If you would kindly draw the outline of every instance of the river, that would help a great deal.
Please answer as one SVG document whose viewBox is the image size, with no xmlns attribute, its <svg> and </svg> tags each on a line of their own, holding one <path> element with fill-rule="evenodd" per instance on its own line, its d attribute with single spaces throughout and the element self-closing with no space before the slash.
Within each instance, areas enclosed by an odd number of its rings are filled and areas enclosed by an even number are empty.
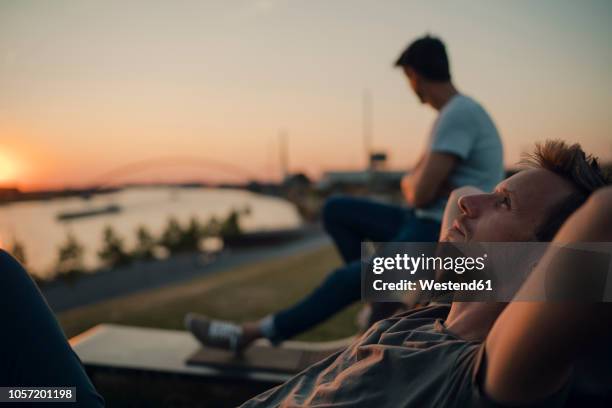
<svg viewBox="0 0 612 408">
<path fill-rule="evenodd" d="M 124 239 L 127 249 L 135 244 L 135 232 L 139 226 L 146 226 L 157 238 L 164 229 L 170 217 L 175 217 L 185 225 L 191 217 L 196 217 L 204 224 L 213 216 L 222 219 L 233 209 L 249 209 L 249 213 L 241 217 L 240 224 L 243 231 L 250 231 L 297 227 L 301 225 L 301 219 L 294 206 L 283 199 L 257 194 L 243 190 L 231 189 L 163 187 L 132 187 L 114 193 L 97 195 L 87 200 L 78 197 L 13 203 L 0 206 L 0 247 L 11 249 L 15 240 L 24 245 L 27 265 L 31 273 L 41 277 L 47 277 L 54 273 L 54 266 L 57 261 L 58 249 L 66 240 L 69 233 L 74 235 L 79 243 L 84 247 L 84 265 L 91 269 L 101 266 L 97 254 L 102 244 L 102 235 L 105 227 L 110 226 Z M 118 212 L 60 221 L 56 217 L 61 213 L 101 208 L 115 204 L 122 209 Z"/>
</svg>

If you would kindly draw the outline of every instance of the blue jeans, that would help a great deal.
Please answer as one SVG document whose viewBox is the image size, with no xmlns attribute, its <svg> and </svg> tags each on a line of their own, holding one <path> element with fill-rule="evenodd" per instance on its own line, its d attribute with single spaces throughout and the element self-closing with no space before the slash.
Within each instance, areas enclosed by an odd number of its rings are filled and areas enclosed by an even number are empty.
<svg viewBox="0 0 612 408">
<path fill-rule="evenodd" d="M 79 359 L 70 346 L 62 330 L 49 307 L 33 281 L 21 265 L 5 252 L 0 250 L 0 287 L 2 291 L 0 298 L 0 310 L 2 314 L 3 334 L 0 340 L 0 386 L 44 387 L 53 386 L 67 386 L 76 387 L 76 403 L 67 403 L 66 406 L 85 407 L 104 407 L 104 401 L 90 381 Z"/>
<path fill-rule="evenodd" d="M 325 229 L 332 237 L 345 263 L 346 264 L 330 273 L 320 286 L 296 304 L 274 315 L 273 319 L 275 334 L 272 342 L 279 342 L 301 333 L 324 321 L 351 304 L 359 300 L 361 295 L 361 242 L 369 240 L 375 242 L 437 242 L 441 225 L 437 221 L 417 218 L 412 209 L 381 203 L 366 199 L 340 196 L 329 199 L 323 209 L 322 216 Z"/>
</svg>

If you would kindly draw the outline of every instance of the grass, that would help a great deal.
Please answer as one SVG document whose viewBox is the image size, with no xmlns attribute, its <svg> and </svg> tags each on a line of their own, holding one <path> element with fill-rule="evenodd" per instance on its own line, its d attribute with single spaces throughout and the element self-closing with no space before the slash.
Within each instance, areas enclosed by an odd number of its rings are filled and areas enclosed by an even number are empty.
<svg viewBox="0 0 612 408">
<path fill-rule="evenodd" d="M 234 269 L 182 283 L 106 301 L 60 313 L 58 317 L 67 336 L 71 337 L 99 323 L 114 323 L 138 326 L 174 329 L 183 329 L 182 323 L 185 313 L 192 311 L 218 318 L 239 321 L 257 319 L 288 306 L 301 298 L 318 285 L 331 270 L 341 264 L 340 258 L 331 246 L 305 253 L 243 266 Z M 355 316 L 360 307 L 356 303 L 323 324 L 297 338 L 301 340 L 320 341 L 350 336 L 356 332 Z"/>
</svg>

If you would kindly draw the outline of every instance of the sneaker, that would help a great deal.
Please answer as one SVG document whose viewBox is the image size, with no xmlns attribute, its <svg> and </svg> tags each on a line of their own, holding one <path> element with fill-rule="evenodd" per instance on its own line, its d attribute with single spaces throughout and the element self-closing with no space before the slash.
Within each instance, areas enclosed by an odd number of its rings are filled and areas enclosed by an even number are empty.
<svg viewBox="0 0 612 408">
<path fill-rule="evenodd" d="M 188 313 L 185 317 L 184 323 L 186 328 L 205 346 L 229 350 L 237 353 L 244 347 L 243 335 L 243 330 L 241 326 L 231 322 L 215 320 L 210 319 L 204 316 L 193 313 Z"/>
</svg>

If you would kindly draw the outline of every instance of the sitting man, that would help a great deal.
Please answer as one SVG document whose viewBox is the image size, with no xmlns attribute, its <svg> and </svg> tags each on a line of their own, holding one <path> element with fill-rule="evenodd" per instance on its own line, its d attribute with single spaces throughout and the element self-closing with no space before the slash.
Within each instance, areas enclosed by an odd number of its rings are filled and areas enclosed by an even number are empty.
<svg viewBox="0 0 612 408">
<path fill-rule="evenodd" d="M 486 112 L 476 101 L 458 92 L 452 82 L 445 47 L 439 39 L 426 36 L 415 41 L 404 51 L 396 63 L 404 72 L 414 92 L 423 103 L 429 105 L 440 113 L 430 133 L 427 149 L 421 156 L 412 172 L 402 179 L 402 188 L 408 207 L 386 204 L 358 198 L 341 197 L 329 199 L 323 210 L 323 219 L 326 229 L 332 237 L 346 265 L 332 272 L 319 287 L 295 305 L 269 316 L 258 322 L 249 322 L 240 326 L 229 322 L 211 321 L 207 317 L 190 314 L 186 317 L 186 326 L 204 344 L 209 346 L 240 349 L 259 337 L 266 337 L 275 343 L 295 336 L 322 322 L 360 298 L 360 243 L 365 240 L 380 241 L 437 242 L 440 229 L 440 222 L 451 184 L 455 187 L 470 185 L 489 191 L 503 178 L 503 158 L 501 142 L 494 123 Z M 369 322 L 386 317 L 394 311 L 380 306 Z"/>
<path fill-rule="evenodd" d="M 481 302 L 453 302 L 451 306 L 438 304 L 407 312 L 378 322 L 346 349 L 310 367 L 285 383 L 246 402 L 243 407 L 283 406 L 374 407 L 566 406 L 568 395 L 575 395 L 572 369 L 581 351 L 593 346 L 608 332 L 612 318 L 607 304 L 527 302 L 495 303 Z M 612 189 L 595 160 L 585 155 L 578 145 L 568 146 L 561 142 L 548 142 L 538 148 L 534 156 L 533 168 L 520 172 L 499 184 L 493 192 L 462 196 L 458 201 L 458 215 L 442 233 L 442 239 L 451 242 L 470 242 L 549 241 L 553 238 L 557 243 L 612 241 Z M 539 263 L 522 289 L 542 272 Z"/>
</svg>

